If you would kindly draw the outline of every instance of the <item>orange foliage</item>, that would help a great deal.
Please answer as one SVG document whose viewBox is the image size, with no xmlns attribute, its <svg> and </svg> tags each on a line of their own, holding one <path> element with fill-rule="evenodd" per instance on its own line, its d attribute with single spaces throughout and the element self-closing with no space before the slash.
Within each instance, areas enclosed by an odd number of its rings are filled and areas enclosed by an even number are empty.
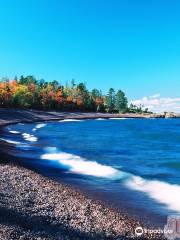
<svg viewBox="0 0 180 240">
<path fill-rule="evenodd" d="M 72 102 L 73 100 L 72 96 L 68 96 L 66 100 L 68 101 L 66 102 Z"/>
<path fill-rule="evenodd" d="M 102 105 L 104 102 L 102 98 L 96 98 L 95 102 L 97 106 L 98 105 Z"/>
<path fill-rule="evenodd" d="M 80 107 L 83 106 L 83 102 L 81 98 L 77 98 L 77 103 L 76 101 L 77 105 L 78 106 Z"/>
<path fill-rule="evenodd" d="M 11 80 L 9 83 L 10 87 L 16 87 L 17 85 L 17 81 L 15 80 Z"/>
<path fill-rule="evenodd" d="M 58 90 L 57 94 L 56 95 L 56 100 L 59 104 L 60 103 L 63 101 L 63 95 L 62 90 Z"/>
</svg>

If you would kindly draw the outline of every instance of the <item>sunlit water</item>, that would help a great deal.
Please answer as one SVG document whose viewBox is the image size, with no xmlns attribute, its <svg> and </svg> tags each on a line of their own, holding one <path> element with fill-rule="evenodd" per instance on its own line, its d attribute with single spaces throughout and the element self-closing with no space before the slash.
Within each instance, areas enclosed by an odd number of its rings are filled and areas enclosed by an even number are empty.
<svg viewBox="0 0 180 240">
<path fill-rule="evenodd" d="M 29 165 L 43 174 L 53 178 L 79 187 L 92 196 L 105 201 L 124 212 L 128 212 L 136 216 L 146 218 L 153 224 L 159 224 L 164 223 L 167 215 L 180 213 L 180 119 L 112 119 L 108 120 L 99 119 L 95 120 L 77 121 L 79 120 L 67 120 L 56 122 L 32 124 L 19 124 L 6 127 L 1 140 L 8 142 L 14 145 L 16 150 L 9 151 L 10 153 L 22 158 L 25 164 Z"/>
</svg>

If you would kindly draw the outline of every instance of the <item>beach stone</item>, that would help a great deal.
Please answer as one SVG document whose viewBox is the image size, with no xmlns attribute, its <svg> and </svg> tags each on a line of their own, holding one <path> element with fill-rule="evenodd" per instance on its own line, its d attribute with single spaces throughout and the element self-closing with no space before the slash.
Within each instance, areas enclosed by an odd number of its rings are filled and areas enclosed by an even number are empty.
<svg viewBox="0 0 180 240">
<path fill-rule="evenodd" d="M 91 199 L 85 196 L 80 192 L 64 184 L 55 182 L 44 177 L 32 171 L 16 165 L 10 164 L 0 164 L 0 239 L 4 240 L 35 239 L 43 240 L 50 239 L 54 240 L 69 239 L 125 239 L 134 238 L 134 231 L 135 227 L 141 224 L 137 221 L 129 216 L 123 215 L 99 202 Z M 147 236 L 146 239 L 151 239 L 153 236 Z M 157 236 L 156 239 L 162 239 Z M 1 224 L 5 222 L 6 225 Z"/>
</svg>

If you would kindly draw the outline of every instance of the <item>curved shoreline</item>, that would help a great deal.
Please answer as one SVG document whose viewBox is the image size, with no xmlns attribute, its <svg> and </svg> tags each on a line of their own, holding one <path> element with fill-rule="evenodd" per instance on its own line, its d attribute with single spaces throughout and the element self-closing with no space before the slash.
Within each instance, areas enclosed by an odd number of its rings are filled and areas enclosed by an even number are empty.
<svg viewBox="0 0 180 240">
<path fill-rule="evenodd" d="M 11 124 L 22 123 L 30 123 L 37 122 L 52 121 L 68 119 L 93 119 L 102 118 L 106 119 L 113 118 L 150 118 L 151 115 L 133 114 L 115 114 L 107 113 L 77 112 L 51 112 L 35 110 L 28 110 L 8 109 L 4 109 L 0 108 L 0 127 Z"/>
<path fill-rule="evenodd" d="M 137 221 L 126 215 L 121 214 L 99 202 L 87 197 L 82 193 L 63 183 L 57 183 L 17 164 L 12 163 L 12 161 L 2 163 L 3 158 L 8 158 L 8 155 L 3 157 L 1 153 L 0 174 L 0 239 L 77 239 L 135 239 L 134 233 L 135 227 L 142 225 Z M 10 124 L 26 122 L 34 122 L 60 120 L 69 118 L 80 119 L 109 118 L 109 114 L 71 113 L 59 113 L 59 116 L 37 111 L 15 111 L 9 116 L 6 110 L 3 116 L 0 114 L 0 127 Z M 163 239 L 163 237 L 158 235 L 147 235 L 140 239 Z M 120 115 L 110 115 L 110 117 L 120 117 Z M 43 116 L 36 115 L 41 112 Z M 1 122 L 2 117 L 6 118 Z M 0 144 L 0 151 L 3 146 Z M 28 112 L 30 116 L 26 117 Z"/>
<path fill-rule="evenodd" d="M 39 122 L 48 121 L 52 121 L 68 119 L 93 119 L 102 118 L 106 119 L 113 118 L 134 118 L 145 119 L 163 118 L 166 116 L 162 114 L 136 114 L 132 113 L 122 114 L 102 113 L 82 112 L 52 112 L 36 110 L 28 110 L 12 109 L 0 108 L 0 128 L 3 126 L 11 124 L 22 123 L 22 122 L 27 123 Z M 170 116 L 169 118 L 180 118 L 180 114 L 174 114 L 174 116 Z"/>
</svg>

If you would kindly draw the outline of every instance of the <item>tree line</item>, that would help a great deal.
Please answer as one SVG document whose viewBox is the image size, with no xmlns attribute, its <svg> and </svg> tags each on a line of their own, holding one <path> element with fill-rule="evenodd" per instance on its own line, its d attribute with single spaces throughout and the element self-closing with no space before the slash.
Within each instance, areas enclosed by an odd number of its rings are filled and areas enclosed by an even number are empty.
<svg viewBox="0 0 180 240">
<path fill-rule="evenodd" d="M 23 76 L 18 78 L 16 77 L 12 80 L 3 77 L 0 81 L 0 107 L 12 108 L 35 109 L 47 110 L 80 111 L 104 112 L 115 113 L 123 113 L 130 112 L 137 113 L 148 112 L 148 109 L 144 109 L 143 106 L 138 107 L 132 104 L 128 105 L 128 100 L 125 94 L 122 90 L 118 90 L 117 92 L 112 88 L 109 89 L 107 95 L 103 95 L 101 90 L 95 89 L 95 88 L 91 91 L 88 90 L 85 83 L 78 83 L 76 84 L 74 79 L 71 80 L 70 84 L 61 85 L 58 81 L 54 80 L 50 82 L 48 82 L 43 79 L 38 80 L 33 76 Z"/>
</svg>

